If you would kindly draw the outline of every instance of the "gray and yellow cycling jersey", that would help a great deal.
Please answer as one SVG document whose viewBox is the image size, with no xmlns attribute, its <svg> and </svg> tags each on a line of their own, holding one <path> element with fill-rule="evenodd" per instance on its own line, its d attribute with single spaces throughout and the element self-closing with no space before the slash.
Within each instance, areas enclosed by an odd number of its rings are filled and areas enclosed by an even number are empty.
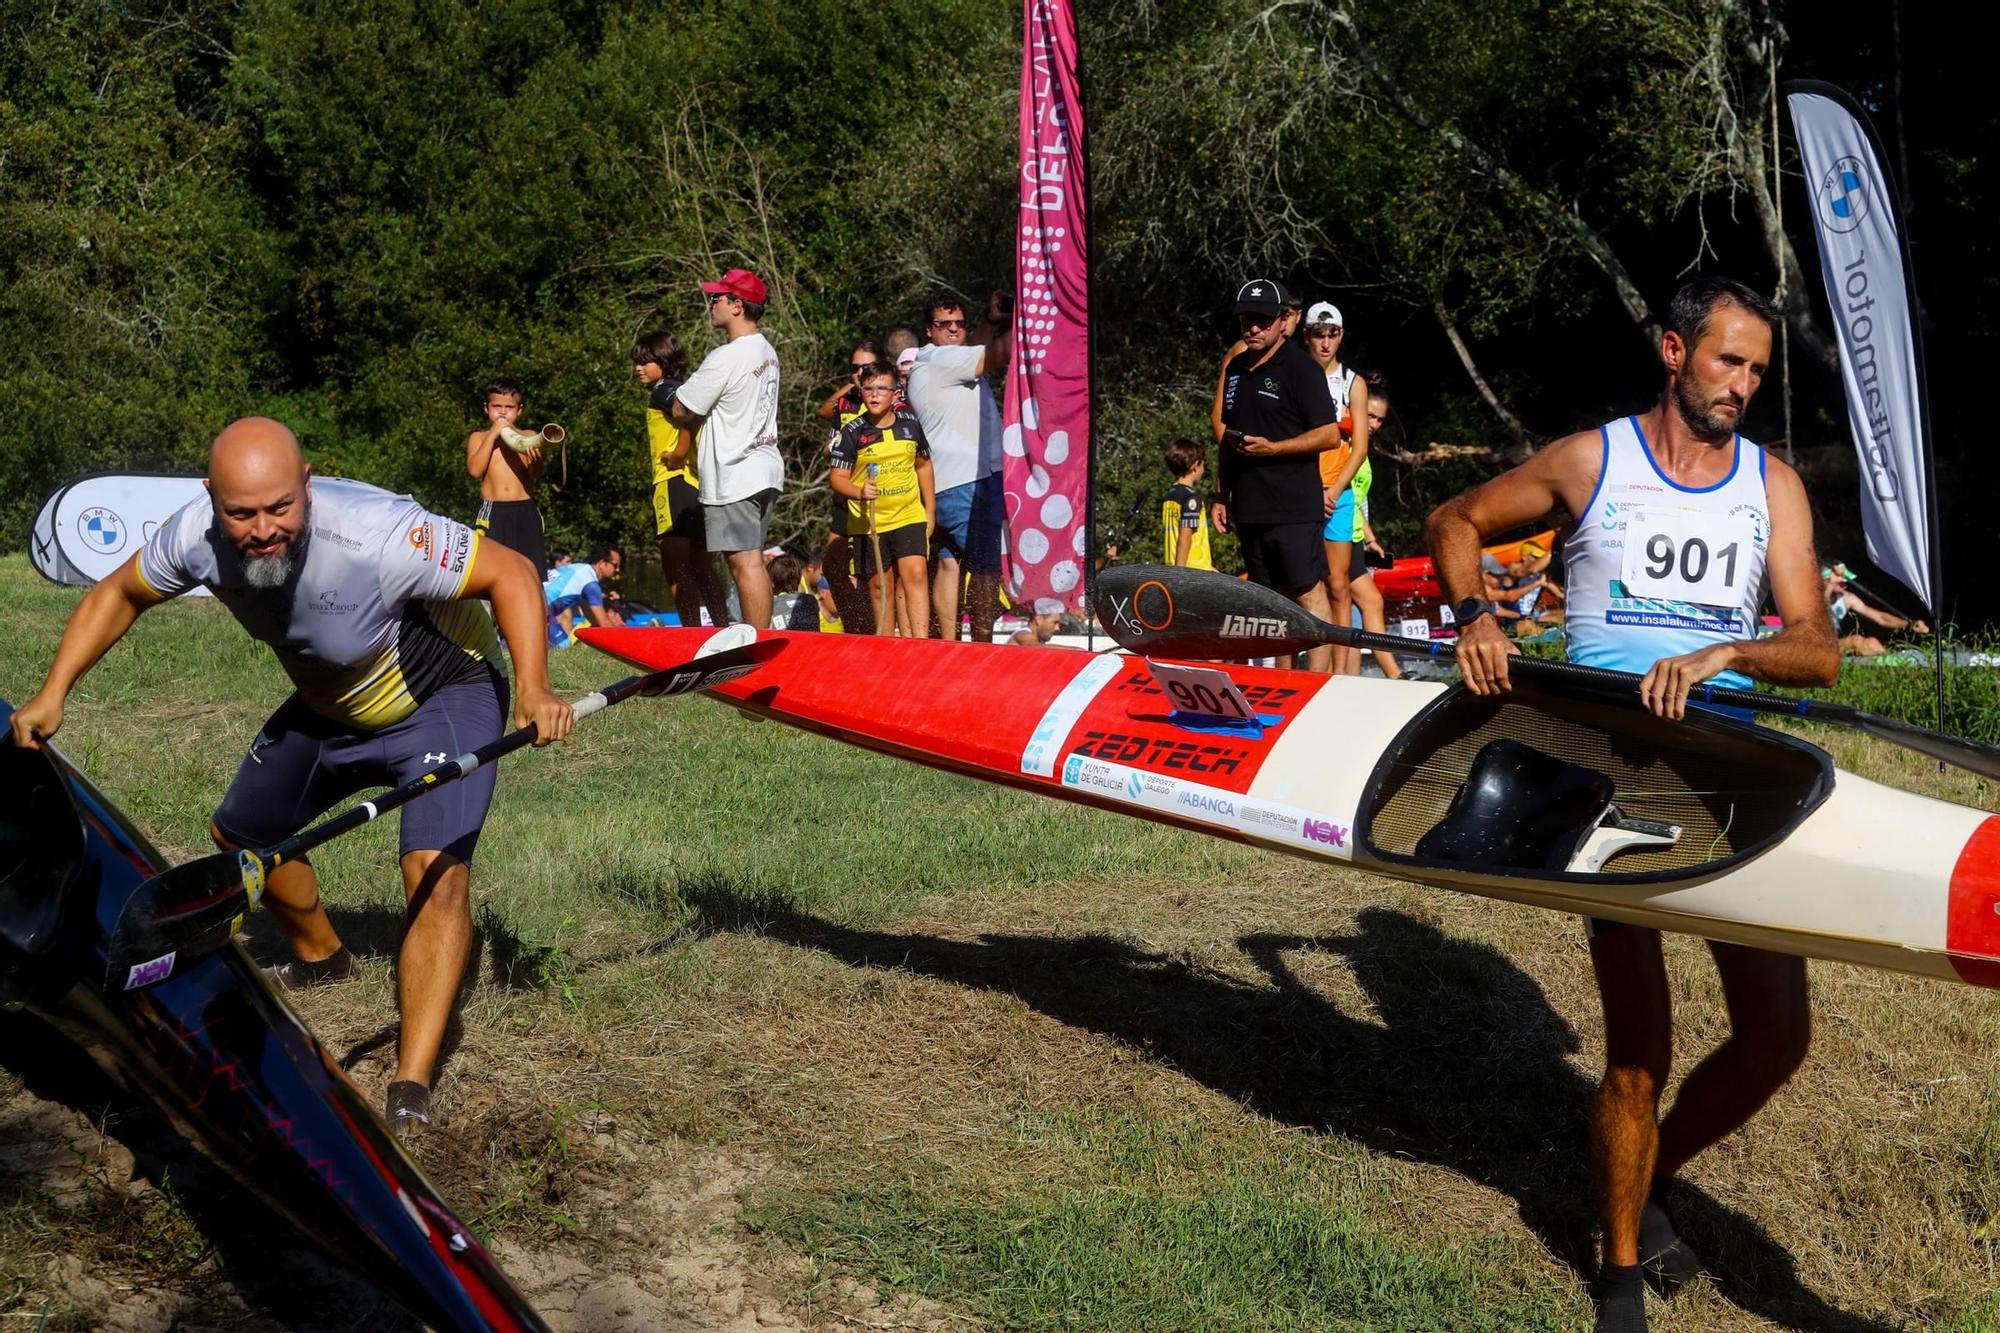
<svg viewBox="0 0 2000 1333">
<path fill-rule="evenodd" d="M 249 587 L 238 550 L 219 530 L 208 498 L 190 503 L 164 522 L 142 549 L 136 567 L 145 586 L 164 600 L 205 585 L 254 639 L 272 646 L 303 701 L 325 718 L 371 731 L 407 718 L 425 698 L 449 683 L 483 678 L 497 659 L 497 634 L 482 602 L 460 600 L 481 539 L 465 524 L 429 512 L 412 499 L 351 480 L 315 478 L 309 484 L 310 507 L 293 574 L 281 587 L 264 589 Z"/>
</svg>

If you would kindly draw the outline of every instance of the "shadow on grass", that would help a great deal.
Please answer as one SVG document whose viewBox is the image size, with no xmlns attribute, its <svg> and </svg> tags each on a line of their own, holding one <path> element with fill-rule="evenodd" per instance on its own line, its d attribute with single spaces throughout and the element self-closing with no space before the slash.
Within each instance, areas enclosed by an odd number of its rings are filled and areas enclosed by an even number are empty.
<svg viewBox="0 0 2000 1333">
<path fill-rule="evenodd" d="M 1402 913 L 1373 908 L 1358 915 L 1355 932 L 1314 937 L 1251 934 L 1236 941 L 1269 981 L 1255 984 L 1114 938 L 987 934 L 970 941 L 852 929 L 793 908 L 783 896 L 706 882 L 682 884 L 679 895 L 703 933 L 751 933 L 836 956 L 851 966 L 894 970 L 1013 995 L 1056 1020 L 1133 1046 L 1264 1116 L 1349 1138 L 1375 1151 L 1442 1166 L 1515 1199 L 1521 1218 L 1547 1248 L 1584 1278 L 1595 1268 L 1584 1128 L 1594 1085 L 1568 1062 L 1579 1040 L 1533 980 L 1494 948 L 1450 937 Z M 1886 1333 L 1893 1327 L 1837 1309 L 1802 1284 L 1792 1256 L 1754 1220 L 1685 1185 L 1675 1206 L 1690 1239 L 1718 1271 L 1722 1295 L 1745 1310 L 1792 1328 L 1842 1333 Z M 1348 1015 L 1297 977 L 1287 958 L 1308 950 L 1340 954 L 1373 1004 L 1375 1015 Z"/>
<path fill-rule="evenodd" d="M 85 1264 L 88 1273 L 146 1284 L 160 1284 L 160 1252 L 169 1252 L 167 1287 L 187 1294 L 173 1308 L 173 1326 L 235 1326 L 245 1321 L 244 1311 L 215 1287 L 217 1278 L 236 1290 L 252 1312 L 269 1312 L 288 1328 L 312 1331 L 360 1328 L 415 1331 L 422 1327 L 376 1289 L 331 1260 L 277 1216 L 247 1198 L 245 1192 L 176 1133 L 162 1117 L 124 1092 L 56 1030 L 30 1014 L 0 1012 L 0 1060 L 36 1097 L 75 1109 L 133 1154 L 135 1173 L 159 1188 L 166 1207 L 140 1208 L 113 1192 L 114 1181 L 92 1188 L 83 1203 L 65 1205 L 65 1246 Z M 174 1240 L 162 1212 L 181 1211 L 207 1245 L 220 1273 L 204 1282 L 199 1259 Z M 36 1188 L 39 1181 L 0 1178 L 0 1189 Z M 0 1116 L 0 1143 L 11 1137 L 11 1126 Z"/>
</svg>

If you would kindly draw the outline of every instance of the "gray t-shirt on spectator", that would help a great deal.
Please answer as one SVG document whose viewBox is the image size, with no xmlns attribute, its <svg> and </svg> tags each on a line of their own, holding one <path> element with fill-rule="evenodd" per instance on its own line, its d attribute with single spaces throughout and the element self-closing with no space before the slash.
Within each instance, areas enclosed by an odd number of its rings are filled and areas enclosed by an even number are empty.
<svg viewBox="0 0 2000 1333">
<path fill-rule="evenodd" d="M 948 346 L 932 344 L 920 348 L 908 384 L 908 398 L 930 443 L 935 489 L 942 493 L 1002 470 L 1002 424 L 999 410 L 987 380 L 977 370 L 986 350 L 978 345 Z"/>
</svg>

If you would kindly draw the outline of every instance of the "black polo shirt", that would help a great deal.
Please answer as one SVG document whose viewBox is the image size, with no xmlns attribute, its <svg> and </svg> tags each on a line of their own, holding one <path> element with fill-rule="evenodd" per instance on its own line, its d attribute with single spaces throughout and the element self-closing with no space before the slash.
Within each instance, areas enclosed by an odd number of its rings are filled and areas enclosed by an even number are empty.
<svg viewBox="0 0 2000 1333">
<path fill-rule="evenodd" d="M 1249 349 L 1230 362 L 1225 371 L 1223 415 L 1224 426 L 1274 441 L 1290 439 L 1339 420 L 1324 372 L 1304 349 L 1288 338 L 1262 366 L 1255 365 L 1261 353 Z M 1231 520 L 1260 524 L 1324 521 L 1317 454 L 1298 454 L 1267 458 L 1244 455 L 1224 443 L 1219 450 L 1219 479 Z"/>
</svg>

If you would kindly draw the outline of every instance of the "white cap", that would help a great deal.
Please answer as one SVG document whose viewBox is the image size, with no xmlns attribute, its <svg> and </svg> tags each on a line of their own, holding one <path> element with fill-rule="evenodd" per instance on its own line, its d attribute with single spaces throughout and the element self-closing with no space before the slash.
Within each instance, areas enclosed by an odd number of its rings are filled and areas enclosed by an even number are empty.
<svg viewBox="0 0 2000 1333">
<path fill-rule="evenodd" d="M 1063 603 L 1056 599 L 1044 597 L 1035 599 L 1033 606 L 1033 610 L 1036 616 L 1059 615 L 1064 611 Z"/>
<path fill-rule="evenodd" d="M 903 350 L 897 357 L 896 364 L 899 370 L 912 366 L 917 358 L 917 350 L 914 346 Z"/>
<path fill-rule="evenodd" d="M 1323 325 L 1331 325 L 1344 328 L 1344 322 L 1339 308 L 1328 302 L 1320 302 L 1313 305 L 1307 312 L 1303 322 L 1305 327 L 1315 327 Z"/>
</svg>

